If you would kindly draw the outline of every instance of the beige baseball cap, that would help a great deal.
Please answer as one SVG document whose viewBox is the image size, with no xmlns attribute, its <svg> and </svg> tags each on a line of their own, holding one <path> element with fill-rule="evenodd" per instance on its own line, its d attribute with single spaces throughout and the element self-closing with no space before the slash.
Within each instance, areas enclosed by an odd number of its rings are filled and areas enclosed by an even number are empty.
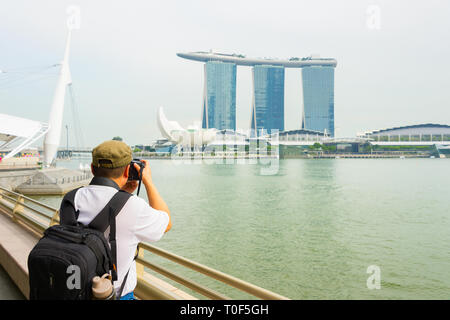
<svg viewBox="0 0 450 320">
<path fill-rule="evenodd" d="M 113 169 L 123 167 L 127 165 L 131 162 L 132 158 L 132 151 L 130 147 L 125 143 L 121 141 L 114 140 L 110 140 L 102 143 L 93 149 L 92 154 L 92 163 L 94 167 L 100 167 Z"/>
</svg>

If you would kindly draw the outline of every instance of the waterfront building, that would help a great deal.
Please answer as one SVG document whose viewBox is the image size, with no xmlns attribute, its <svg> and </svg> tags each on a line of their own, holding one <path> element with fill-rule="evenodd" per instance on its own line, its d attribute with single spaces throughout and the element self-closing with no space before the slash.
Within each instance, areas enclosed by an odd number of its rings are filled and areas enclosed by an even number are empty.
<svg viewBox="0 0 450 320">
<path fill-rule="evenodd" d="M 162 106 L 157 111 L 157 125 L 164 139 L 159 139 L 153 147 L 157 150 L 163 150 L 163 152 L 168 152 L 172 150 L 175 145 L 194 147 L 200 147 L 209 143 L 216 138 L 216 133 L 218 130 L 213 128 L 209 129 L 200 128 L 198 125 L 192 125 L 185 129 L 176 121 L 169 121 L 164 114 Z"/>
<path fill-rule="evenodd" d="M 157 139 L 153 145 L 152 146 L 152 147 L 158 155 L 159 154 L 170 153 L 175 146 L 175 144 L 165 138 L 161 139 Z"/>
<path fill-rule="evenodd" d="M 305 129 L 297 129 L 295 130 L 288 130 L 280 132 L 275 135 L 272 134 L 271 137 L 272 139 L 277 136 L 280 144 L 312 144 L 316 142 L 321 142 L 328 138 L 323 132 Z"/>
<path fill-rule="evenodd" d="M 302 128 L 310 130 L 325 132 L 332 137 L 334 136 L 334 67 L 326 66 L 309 66 L 302 69 L 303 98 L 304 106 L 302 124 Z"/>
<path fill-rule="evenodd" d="M 236 127 L 227 123 L 235 123 L 235 105 L 229 102 L 220 104 L 215 100 L 226 101 L 235 101 L 235 66 L 248 66 L 253 67 L 253 99 L 251 108 L 252 112 L 250 128 L 269 131 L 273 129 L 284 130 L 284 68 L 302 68 L 304 104 L 303 116 L 298 122 L 302 129 L 318 131 L 334 137 L 334 69 L 338 62 L 331 58 L 322 58 L 316 55 L 303 58 L 293 57 L 289 59 L 250 58 L 240 54 L 225 54 L 223 53 L 211 52 L 203 52 L 177 53 L 179 57 L 190 60 L 205 62 L 205 83 L 202 113 L 202 128 L 232 129 Z M 231 64 L 231 70 L 225 71 L 227 64 Z M 228 118 L 221 112 L 229 112 Z"/>
<path fill-rule="evenodd" d="M 227 129 L 236 130 L 236 65 L 237 64 L 217 61 L 210 61 L 205 63 L 204 70 L 204 74 L 205 82 L 202 111 L 202 128 L 206 129 L 213 128 L 220 130 Z"/>
<path fill-rule="evenodd" d="M 284 131 L 284 88 L 285 70 L 283 66 L 259 65 L 254 66 L 252 71 L 253 85 L 253 98 L 251 112 L 251 129 L 258 132 L 262 129 L 269 133 L 274 129 L 280 131 Z"/>
<path fill-rule="evenodd" d="M 368 138 L 372 140 L 372 144 L 389 144 L 393 145 L 398 144 L 418 144 L 422 145 L 437 144 L 450 144 L 450 126 L 448 125 L 426 123 L 428 124 L 421 124 L 388 128 L 364 132 L 357 134 L 360 137 Z"/>
<path fill-rule="evenodd" d="M 49 130 L 49 124 L 41 122 L 4 114 L 0 114 L 0 149 L 1 159 L 6 159 L 11 158 L 29 148 L 33 143 L 46 134 Z"/>
</svg>

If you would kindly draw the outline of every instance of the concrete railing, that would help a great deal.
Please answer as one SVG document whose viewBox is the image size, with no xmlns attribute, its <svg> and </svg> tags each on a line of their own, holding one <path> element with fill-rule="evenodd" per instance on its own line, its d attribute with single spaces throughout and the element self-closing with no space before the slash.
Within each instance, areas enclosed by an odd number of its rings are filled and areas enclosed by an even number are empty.
<svg viewBox="0 0 450 320">
<path fill-rule="evenodd" d="M 40 167 L 39 162 L 39 157 L 14 157 L 12 158 L 4 159 L 0 159 L 0 168 L 4 170 L 11 169 L 25 169 L 36 168 Z"/>
<path fill-rule="evenodd" d="M 206 266 L 146 243 L 139 243 L 139 255 L 136 260 L 138 279 L 135 295 L 140 299 L 167 299 L 171 300 L 196 299 L 196 298 L 158 278 L 146 272 L 145 268 L 152 270 L 158 274 L 170 279 L 204 297 L 211 299 L 226 300 L 231 298 L 224 294 L 216 291 L 156 264 L 145 257 L 153 254 L 214 279 L 260 299 L 276 300 L 288 298 Z M 38 236 L 42 236 L 44 230 L 50 226 L 59 223 L 59 210 L 18 193 L 0 187 L 0 209 L 9 216 L 16 222 L 20 224 Z"/>
</svg>

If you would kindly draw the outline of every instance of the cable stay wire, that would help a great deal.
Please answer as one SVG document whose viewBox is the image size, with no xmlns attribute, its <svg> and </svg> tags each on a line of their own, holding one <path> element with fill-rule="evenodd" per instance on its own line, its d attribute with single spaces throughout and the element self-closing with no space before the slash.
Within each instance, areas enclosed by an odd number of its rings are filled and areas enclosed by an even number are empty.
<svg viewBox="0 0 450 320">
<path fill-rule="evenodd" d="M 60 62 L 59 64 L 55 64 L 37 67 L 23 68 L 0 68 L 0 76 L 16 74 L 24 74 L 41 73 L 53 68 L 55 68 L 61 66 Z"/>
<path fill-rule="evenodd" d="M 60 66 L 61 64 L 62 63 L 58 63 L 56 64 L 41 66 L 22 67 L 6 68 L 0 68 L 0 75 L 3 74 L 22 73 L 34 73 L 44 71 L 44 70 Z"/>
<path fill-rule="evenodd" d="M 4 70 L 0 70 L 0 90 L 4 90 L 27 84 L 41 80 L 46 77 L 60 74 L 58 73 L 47 72 L 52 69 L 61 65 L 59 64 L 54 64 L 41 67 L 34 67 L 16 68 Z"/>
<path fill-rule="evenodd" d="M 36 76 L 45 75 L 58 75 L 58 73 L 43 72 L 39 72 L 40 73 L 15 74 L 3 74 L 5 75 L 0 74 L 0 83 L 3 84 L 7 84 L 13 81 L 22 80 L 20 79 L 25 79 Z"/>
<path fill-rule="evenodd" d="M 71 105 L 72 115 L 72 120 L 75 133 L 74 132 L 75 137 L 77 149 L 85 148 L 84 139 L 79 113 L 79 109 L 74 89 L 72 84 L 69 84 L 68 89 L 69 87 L 69 94 L 70 98 L 69 100 Z"/>
<path fill-rule="evenodd" d="M 62 65 L 58 63 L 53 65 L 40 66 L 24 67 L 8 68 L 6 69 L 0 68 L 0 92 L 11 89 L 23 86 L 40 81 L 45 80 L 58 75 L 60 71 L 56 72 L 48 72 Z M 79 109 L 74 89 L 72 84 L 68 84 L 69 98 L 72 114 L 72 121 L 74 129 L 74 134 L 77 148 L 84 148 L 85 146 L 83 133 L 80 120 Z"/>
<path fill-rule="evenodd" d="M 10 83 L 0 84 L 0 91 L 8 90 L 11 89 L 23 86 L 25 86 L 32 83 L 38 82 L 42 80 L 53 78 L 55 77 L 55 74 L 45 74 L 47 75 L 42 75 L 38 77 L 31 77 L 24 79 L 17 79 L 13 81 L 8 82 Z"/>
</svg>

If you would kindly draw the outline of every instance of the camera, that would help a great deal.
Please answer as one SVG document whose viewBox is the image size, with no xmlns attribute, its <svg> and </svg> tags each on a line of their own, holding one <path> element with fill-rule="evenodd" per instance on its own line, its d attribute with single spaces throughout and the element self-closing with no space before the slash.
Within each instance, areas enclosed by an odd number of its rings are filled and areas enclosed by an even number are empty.
<svg viewBox="0 0 450 320">
<path fill-rule="evenodd" d="M 142 172 L 145 166 L 145 163 L 138 159 L 133 159 L 130 163 L 129 173 L 128 180 L 129 181 L 137 180 L 141 180 L 142 176 Z M 140 169 L 141 175 L 135 167 L 134 164 L 136 164 L 140 166 Z"/>
</svg>

